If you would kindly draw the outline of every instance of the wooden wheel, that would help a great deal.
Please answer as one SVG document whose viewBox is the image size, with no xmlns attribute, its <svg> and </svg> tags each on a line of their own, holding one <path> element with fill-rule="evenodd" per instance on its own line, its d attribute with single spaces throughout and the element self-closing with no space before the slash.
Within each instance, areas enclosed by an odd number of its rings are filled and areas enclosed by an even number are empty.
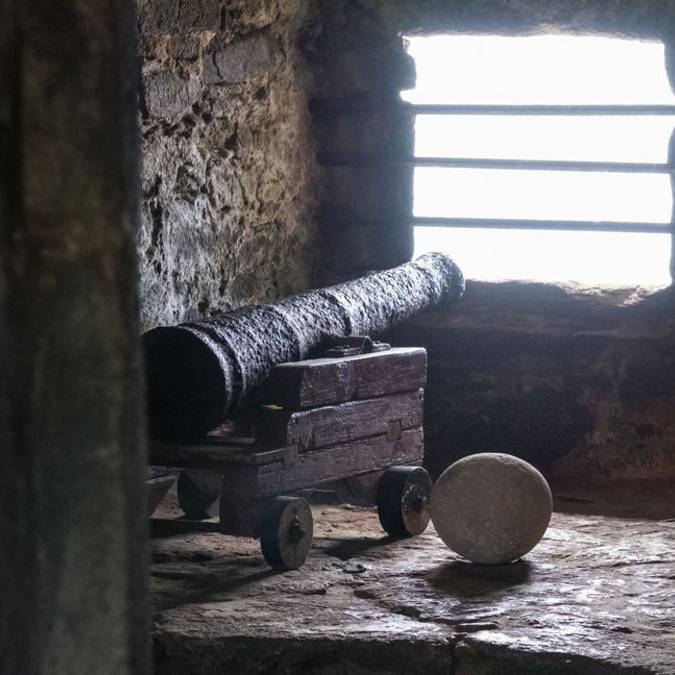
<svg viewBox="0 0 675 675">
<path fill-rule="evenodd" d="M 313 541 L 313 518 L 308 502 L 302 498 L 284 497 L 276 497 L 267 504 L 263 513 L 261 525 L 261 547 L 264 558 L 271 567 L 278 569 L 296 569 L 302 566 L 306 559 Z"/>
<path fill-rule="evenodd" d="M 430 519 L 430 500 L 432 488 L 432 481 L 427 471 L 421 467 L 398 466 L 391 468 L 384 472 L 378 483 L 376 500 L 380 522 L 384 530 L 393 537 L 406 537 L 415 536 L 422 533 L 426 528 Z"/>
</svg>

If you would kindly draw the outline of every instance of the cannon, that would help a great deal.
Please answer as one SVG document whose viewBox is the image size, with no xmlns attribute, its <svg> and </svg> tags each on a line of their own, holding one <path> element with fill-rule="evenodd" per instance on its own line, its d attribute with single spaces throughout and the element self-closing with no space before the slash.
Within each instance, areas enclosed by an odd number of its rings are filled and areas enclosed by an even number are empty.
<svg viewBox="0 0 675 675">
<path fill-rule="evenodd" d="M 274 303 L 248 306 L 209 320 L 152 329 L 143 335 L 149 415 L 152 435 L 158 438 L 181 441 L 200 438 L 223 422 L 229 414 L 252 400 L 260 390 L 275 365 L 304 359 L 329 336 L 371 335 L 379 333 L 396 323 L 442 301 L 458 298 L 465 288 L 462 272 L 449 256 L 438 253 L 430 253 L 397 267 L 333 286 L 291 296 Z"/>
<path fill-rule="evenodd" d="M 424 532 L 430 517 L 431 480 L 424 468 L 423 404 L 427 353 L 423 348 L 392 348 L 369 337 L 436 303 L 457 299 L 465 287 L 460 269 L 444 254 L 429 254 L 410 263 L 338 285 L 292 296 L 278 302 L 243 308 L 212 320 L 154 329 L 144 335 L 151 428 L 150 459 L 154 465 L 182 469 L 177 488 L 180 505 L 189 519 L 208 518 L 219 512 L 219 528 L 224 534 L 259 538 L 264 559 L 276 569 L 295 569 L 302 565 L 312 546 L 313 513 L 299 492 L 334 486 L 341 501 L 376 504 L 382 528 L 392 537 L 410 537 Z M 241 425 L 241 414 L 249 415 L 250 425 Z"/>
</svg>

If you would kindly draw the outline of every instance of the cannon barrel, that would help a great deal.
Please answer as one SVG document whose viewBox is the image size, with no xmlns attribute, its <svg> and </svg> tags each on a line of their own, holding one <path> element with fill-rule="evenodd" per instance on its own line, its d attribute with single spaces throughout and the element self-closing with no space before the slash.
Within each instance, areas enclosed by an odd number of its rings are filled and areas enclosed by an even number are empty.
<svg viewBox="0 0 675 675">
<path fill-rule="evenodd" d="M 327 336 L 376 334 L 442 300 L 458 298 L 464 290 L 464 280 L 460 270 L 449 256 L 438 253 L 430 253 L 401 266 L 333 286 L 290 296 L 274 303 L 247 306 L 209 320 L 152 329 L 143 335 L 150 422 L 153 435 L 170 440 L 189 440 L 201 437 L 223 422 L 227 415 L 251 400 L 277 364 L 302 359 Z"/>
</svg>

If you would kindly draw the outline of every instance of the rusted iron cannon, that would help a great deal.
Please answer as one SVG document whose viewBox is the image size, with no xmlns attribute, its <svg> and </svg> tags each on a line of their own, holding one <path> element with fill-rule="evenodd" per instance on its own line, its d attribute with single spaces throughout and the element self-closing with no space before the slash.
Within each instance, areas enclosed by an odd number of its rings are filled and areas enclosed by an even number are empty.
<svg viewBox="0 0 675 675">
<path fill-rule="evenodd" d="M 151 431 L 156 437 L 183 441 L 200 438 L 223 422 L 227 415 L 253 398 L 275 365 L 306 358 L 326 337 L 376 334 L 438 302 L 459 297 L 463 293 L 464 283 L 462 273 L 450 257 L 439 253 L 431 253 L 398 267 L 334 286 L 294 295 L 274 303 L 248 306 L 210 320 L 152 329 L 143 335 Z"/>
</svg>

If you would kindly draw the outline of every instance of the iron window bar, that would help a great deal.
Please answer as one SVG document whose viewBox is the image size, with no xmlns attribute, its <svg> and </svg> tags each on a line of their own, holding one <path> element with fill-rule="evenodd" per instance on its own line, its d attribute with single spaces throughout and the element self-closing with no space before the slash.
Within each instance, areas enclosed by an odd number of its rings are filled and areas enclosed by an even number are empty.
<svg viewBox="0 0 675 675">
<path fill-rule="evenodd" d="M 675 116 L 675 105 L 655 104 L 611 105 L 530 105 L 456 104 L 413 104 L 402 101 L 375 102 L 357 97 L 345 99 L 323 99 L 312 102 L 311 111 L 318 116 L 345 113 L 388 112 L 417 115 L 578 116 Z M 675 164 L 666 163 L 613 162 L 446 157 L 408 157 L 398 158 L 387 156 L 366 157 L 362 156 L 342 157 L 322 155 L 318 161 L 325 166 L 344 167 L 411 166 L 417 167 L 555 171 L 675 174 Z M 602 221 L 441 217 L 411 217 L 410 221 L 413 226 L 429 226 L 467 228 L 621 232 L 675 234 L 674 223 Z"/>
<path fill-rule="evenodd" d="M 436 157 L 409 157 L 405 158 L 356 156 L 352 157 L 343 157 L 320 155 L 318 160 L 323 166 L 361 168 L 387 166 L 402 166 L 411 165 L 417 167 L 440 168 L 465 168 L 515 170 L 561 171 L 588 172 L 652 173 L 675 174 L 675 165 L 664 163 L 605 162 L 593 161 L 524 160 L 510 159 Z"/>
<path fill-rule="evenodd" d="M 316 115 L 327 115 L 340 113 L 389 112 L 411 115 L 528 115 L 568 116 L 576 115 L 593 116 L 675 116 L 675 105 L 661 104 L 600 104 L 578 105 L 558 104 L 554 105 L 488 104 L 414 104 L 403 101 L 387 101 L 377 102 L 356 97 L 314 100 L 310 105 L 311 112 Z"/>
<path fill-rule="evenodd" d="M 507 105 L 471 104 L 409 104 L 408 108 L 410 112 L 417 115 L 523 115 L 572 116 L 576 115 L 593 116 L 633 116 L 637 115 L 652 116 L 675 115 L 675 105 L 655 104 L 619 105 Z"/>
<path fill-rule="evenodd" d="M 453 217 L 411 217 L 411 221 L 413 226 L 465 228 L 484 229 L 556 230 L 561 231 L 597 231 L 608 232 L 639 233 L 673 234 L 673 223 L 637 222 L 604 221 L 556 220 L 471 218 Z"/>
<path fill-rule="evenodd" d="M 310 109 L 313 115 L 330 115 L 342 113 L 387 112 L 408 115 L 580 115 L 592 116 L 619 115 L 675 115 L 675 106 L 662 103 L 635 104 L 541 105 L 466 103 L 409 103 L 405 101 L 375 101 L 354 96 L 349 98 L 332 98 L 316 99 L 310 103 Z"/>
</svg>

